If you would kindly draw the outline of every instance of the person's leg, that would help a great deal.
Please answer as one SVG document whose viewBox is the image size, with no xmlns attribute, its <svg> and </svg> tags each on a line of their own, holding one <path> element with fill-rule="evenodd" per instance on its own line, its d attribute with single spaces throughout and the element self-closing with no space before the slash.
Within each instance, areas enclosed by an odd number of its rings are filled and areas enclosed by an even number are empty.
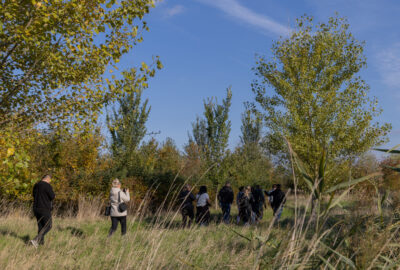
<svg viewBox="0 0 400 270">
<path fill-rule="evenodd" d="M 35 213 L 36 219 L 37 217 L 38 229 L 38 234 L 35 238 L 34 240 L 37 241 L 38 244 L 43 245 L 44 243 L 44 236 L 49 232 L 52 227 L 52 223 L 51 212 L 47 211 L 38 211 Z"/>
<path fill-rule="evenodd" d="M 109 231 L 108 237 L 109 237 L 117 230 L 118 222 L 118 217 L 111 217 L 111 227 Z"/>
<path fill-rule="evenodd" d="M 52 220 L 51 213 L 47 213 L 49 214 L 45 215 L 45 219 L 44 220 L 45 224 L 43 229 L 41 230 L 43 231 L 42 235 L 42 239 L 41 244 L 44 244 L 44 238 L 47 233 L 51 230 L 52 226 Z"/>
<path fill-rule="evenodd" d="M 283 206 L 279 207 L 279 208 L 277 212 L 277 219 L 275 220 L 279 221 L 283 210 Z"/>
<path fill-rule="evenodd" d="M 121 217 L 120 216 L 121 230 L 121 234 L 122 236 L 126 234 L 127 228 L 126 230 L 127 226 L 127 220 L 126 222 L 127 217 L 125 216 Z"/>
<path fill-rule="evenodd" d="M 229 223 L 230 221 L 230 211 L 231 205 L 229 204 L 225 204 L 224 207 L 224 216 L 223 218 L 225 223 Z"/>
<path fill-rule="evenodd" d="M 187 219 L 187 214 L 185 209 L 182 209 L 182 213 L 181 211 L 182 217 L 182 227 L 184 228 L 186 227 Z"/>
<path fill-rule="evenodd" d="M 40 212 L 36 211 L 35 210 L 34 214 L 37 220 L 38 232 L 37 236 L 33 239 L 37 244 L 41 243 L 42 239 L 41 238 L 41 231 L 43 230 L 45 223 L 43 221 L 43 216 Z"/>
<path fill-rule="evenodd" d="M 226 212 L 227 208 L 226 210 L 226 204 L 225 203 L 221 203 L 222 216 L 222 220 L 225 222 L 226 216 Z"/>
<path fill-rule="evenodd" d="M 210 214 L 209 207 L 207 206 L 205 206 L 204 213 L 204 224 L 207 225 L 209 224 L 210 220 Z"/>
<path fill-rule="evenodd" d="M 188 210 L 189 222 L 188 227 L 190 227 L 193 221 L 194 217 L 194 208 L 192 207 L 190 208 L 188 208 Z"/>
<path fill-rule="evenodd" d="M 202 212 L 202 207 L 196 207 L 196 218 L 195 220 L 197 224 L 200 224 L 201 220 Z"/>
</svg>

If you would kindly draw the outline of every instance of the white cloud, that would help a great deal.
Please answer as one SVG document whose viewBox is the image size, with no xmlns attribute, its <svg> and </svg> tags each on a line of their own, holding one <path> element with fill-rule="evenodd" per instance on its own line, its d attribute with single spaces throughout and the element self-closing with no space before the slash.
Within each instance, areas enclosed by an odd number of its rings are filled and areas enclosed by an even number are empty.
<svg viewBox="0 0 400 270">
<path fill-rule="evenodd" d="M 380 74 L 384 82 L 388 87 L 400 89 L 400 42 L 399 42 L 381 52 L 377 54 L 377 58 L 379 67 Z"/>
<path fill-rule="evenodd" d="M 172 17 L 179 14 L 183 13 L 185 9 L 182 5 L 176 5 L 170 8 L 165 8 L 164 13 L 165 17 Z"/>
<path fill-rule="evenodd" d="M 284 36 L 289 34 L 290 28 L 283 25 L 275 21 L 267 16 L 257 13 L 242 5 L 236 0 L 197 0 L 200 2 L 208 5 L 213 6 L 221 10 L 228 15 L 235 18 L 239 19 L 244 22 L 248 24 L 256 27 L 266 31 L 270 34 L 282 35 Z"/>
</svg>

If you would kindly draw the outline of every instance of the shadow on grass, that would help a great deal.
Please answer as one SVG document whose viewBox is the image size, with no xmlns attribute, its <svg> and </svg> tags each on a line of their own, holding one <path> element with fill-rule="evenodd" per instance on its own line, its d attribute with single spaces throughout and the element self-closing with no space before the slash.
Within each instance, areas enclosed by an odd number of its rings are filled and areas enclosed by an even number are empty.
<svg viewBox="0 0 400 270">
<path fill-rule="evenodd" d="M 70 226 L 64 227 L 59 226 L 58 225 L 57 230 L 62 232 L 67 231 L 68 231 L 72 234 L 70 235 L 81 238 L 85 238 L 86 236 L 83 230 L 80 229 L 75 227 Z"/>
<path fill-rule="evenodd" d="M 0 235 L 5 236 L 9 236 L 22 240 L 25 244 L 29 244 L 28 243 L 30 239 L 30 238 L 29 234 L 23 235 L 24 236 L 19 235 L 14 232 L 6 230 L 2 229 L 4 230 L 0 230 Z"/>
</svg>

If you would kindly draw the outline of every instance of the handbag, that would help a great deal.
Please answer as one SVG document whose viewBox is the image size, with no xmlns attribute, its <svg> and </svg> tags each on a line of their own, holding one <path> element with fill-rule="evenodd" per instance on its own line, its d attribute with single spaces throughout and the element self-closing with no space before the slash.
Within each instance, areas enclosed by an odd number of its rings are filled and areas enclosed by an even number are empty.
<svg viewBox="0 0 400 270">
<path fill-rule="evenodd" d="M 118 193 L 118 211 L 121 213 L 127 210 L 127 205 L 123 202 L 121 202 L 120 197 L 120 190 Z"/>
<path fill-rule="evenodd" d="M 109 205 L 105 207 L 105 211 L 104 215 L 106 216 L 110 216 L 111 210 L 111 206 Z"/>
</svg>

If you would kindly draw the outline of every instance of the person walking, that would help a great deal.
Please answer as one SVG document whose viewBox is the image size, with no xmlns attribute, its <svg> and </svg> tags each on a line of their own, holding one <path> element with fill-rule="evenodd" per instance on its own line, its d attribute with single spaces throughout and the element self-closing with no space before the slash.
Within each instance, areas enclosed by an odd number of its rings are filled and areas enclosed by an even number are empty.
<svg viewBox="0 0 400 270">
<path fill-rule="evenodd" d="M 33 239 L 29 242 L 36 248 L 40 245 L 44 245 L 44 238 L 47 233 L 51 230 L 52 226 L 52 217 L 51 213 L 52 209 L 52 203 L 55 198 L 55 195 L 51 185 L 50 186 L 51 179 L 51 175 L 45 174 L 40 181 L 36 183 L 33 188 L 33 200 L 34 198 L 33 207 L 33 211 L 35 216 L 37 220 L 38 230 L 38 235 Z"/>
<path fill-rule="evenodd" d="M 210 215 L 209 206 L 211 206 L 211 204 L 209 196 L 207 192 L 207 187 L 205 186 L 201 186 L 199 190 L 199 192 L 196 196 L 197 203 L 196 212 L 196 223 L 200 224 L 201 225 L 208 225 L 210 220 Z"/>
<path fill-rule="evenodd" d="M 261 185 L 255 185 L 253 191 L 252 189 L 252 193 L 254 201 L 253 206 L 253 210 L 256 216 L 256 221 L 258 221 L 262 220 L 263 216 L 263 211 L 265 206 L 266 206 L 264 193 L 263 192 L 260 186 Z"/>
<path fill-rule="evenodd" d="M 270 193 L 270 196 L 272 196 L 272 201 L 271 206 L 273 210 L 274 218 L 275 216 L 276 221 L 279 221 L 281 216 L 286 199 L 285 193 L 281 190 L 281 186 L 280 184 L 276 184 L 276 189 Z"/>
<path fill-rule="evenodd" d="M 272 209 L 272 205 L 273 197 L 272 198 L 271 194 L 275 189 L 276 191 L 276 184 L 273 184 L 272 187 L 272 189 L 268 191 L 264 191 L 265 194 L 268 198 L 269 203 Z"/>
<path fill-rule="evenodd" d="M 244 189 L 244 190 L 243 194 L 238 198 L 239 212 L 240 220 L 243 221 L 244 225 L 247 226 L 252 222 L 252 208 L 251 203 L 253 199 L 252 200 L 251 187 L 249 186 Z"/>
<path fill-rule="evenodd" d="M 180 204 L 180 208 L 182 216 L 182 227 L 185 228 L 186 226 L 190 227 L 192 222 L 194 218 L 194 210 L 193 203 L 196 199 L 192 192 L 191 191 L 191 186 L 187 183 L 183 188 L 181 192 L 178 197 L 178 200 Z"/>
<path fill-rule="evenodd" d="M 112 180 L 112 187 L 110 193 L 110 202 L 111 208 L 110 212 L 111 222 L 111 227 L 109 231 L 108 237 L 112 236 L 112 235 L 117 229 L 119 222 L 121 225 L 121 235 L 125 235 L 127 230 L 127 220 L 126 222 L 127 214 L 127 210 L 126 203 L 130 201 L 129 189 L 125 189 L 121 190 L 121 182 L 117 179 Z"/>
<path fill-rule="evenodd" d="M 239 224 L 240 220 L 240 206 L 239 208 L 240 201 L 242 197 L 244 194 L 244 186 L 240 186 L 242 187 L 239 187 L 239 191 L 236 198 L 236 202 L 238 213 L 236 223 Z"/>
<path fill-rule="evenodd" d="M 217 197 L 223 214 L 223 219 L 224 223 L 228 224 L 230 221 L 230 216 L 231 204 L 233 203 L 234 195 L 230 182 L 226 182 L 226 183 L 221 189 L 219 192 Z"/>
</svg>

